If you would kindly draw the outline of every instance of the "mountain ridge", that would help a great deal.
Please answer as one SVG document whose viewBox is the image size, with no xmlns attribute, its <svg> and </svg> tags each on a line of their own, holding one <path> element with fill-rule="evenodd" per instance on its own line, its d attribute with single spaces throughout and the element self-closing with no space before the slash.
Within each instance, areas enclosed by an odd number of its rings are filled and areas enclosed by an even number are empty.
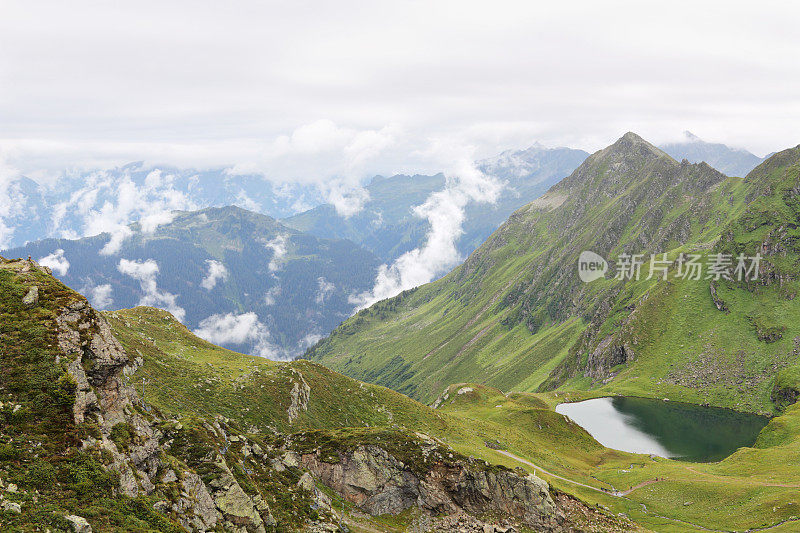
<svg viewBox="0 0 800 533">
<path fill-rule="evenodd" d="M 658 363 L 650 351 L 672 334 L 659 338 L 649 334 L 637 320 L 647 313 L 668 312 L 695 316 L 698 326 L 710 328 L 703 336 L 728 327 L 709 295 L 708 282 L 663 284 L 643 279 L 637 283 L 610 279 L 617 267 L 615 256 L 645 252 L 642 271 L 647 274 L 650 253 L 668 253 L 673 261 L 681 251 L 710 255 L 724 228 L 744 216 L 753 191 L 752 179 L 729 178 L 705 164 L 679 163 L 635 134 L 626 134 L 613 145 L 590 156 L 576 171 L 536 201 L 519 210 L 463 264 L 441 280 L 380 303 L 350 319 L 308 352 L 306 356 L 366 381 L 377 382 L 430 402 L 447 383 L 470 381 L 469 376 L 483 376 L 484 383 L 506 390 L 533 390 L 556 387 L 596 388 L 608 383 L 608 390 L 618 390 L 631 379 L 637 394 L 683 395 L 689 400 L 768 412 L 775 409 L 769 399 L 770 380 L 751 379 L 752 395 L 744 395 L 725 385 L 740 379 L 735 370 L 705 391 L 698 389 L 699 375 L 681 375 Z M 755 372 L 763 372 L 787 345 L 783 340 L 764 351 L 747 325 L 733 335 L 752 351 L 746 357 Z M 574 267 L 582 250 L 591 250 L 609 259 L 610 272 L 605 279 L 588 284 L 580 282 Z M 774 317 L 757 319 L 750 309 L 753 294 L 740 295 L 746 306 L 737 311 L 736 323 L 753 320 L 771 323 Z M 780 154 L 761 166 L 791 173 L 785 166 L 791 157 Z M 695 310 L 674 310 L 682 293 L 699 307 Z M 651 373 L 660 384 L 645 392 L 645 380 L 636 373 Z M 694 359 L 705 349 L 696 346 L 694 356 L 678 345 L 675 357 Z M 653 298 L 658 293 L 665 299 L 662 307 Z M 406 338 L 396 336 L 400 328 L 410 332 Z M 624 337 L 632 327 L 637 335 Z M 715 342 L 714 350 L 726 350 Z"/>
</svg>

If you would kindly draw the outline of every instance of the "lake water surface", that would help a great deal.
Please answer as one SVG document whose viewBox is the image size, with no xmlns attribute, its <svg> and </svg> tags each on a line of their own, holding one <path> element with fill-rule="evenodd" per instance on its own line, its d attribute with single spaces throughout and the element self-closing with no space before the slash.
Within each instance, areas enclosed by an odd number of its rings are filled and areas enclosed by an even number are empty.
<svg viewBox="0 0 800 533">
<path fill-rule="evenodd" d="M 699 462 L 720 461 L 741 447 L 752 445 L 758 434 L 768 422 L 768 418 L 719 408 L 707 407 L 684 403 L 632 397 L 594 398 L 580 402 L 559 404 L 556 408 L 557 412 L 568 416 L 592 435 L 595 439 L 606 447 L 634 453 L 646 453 L 676 459 Z"/>
</svg>

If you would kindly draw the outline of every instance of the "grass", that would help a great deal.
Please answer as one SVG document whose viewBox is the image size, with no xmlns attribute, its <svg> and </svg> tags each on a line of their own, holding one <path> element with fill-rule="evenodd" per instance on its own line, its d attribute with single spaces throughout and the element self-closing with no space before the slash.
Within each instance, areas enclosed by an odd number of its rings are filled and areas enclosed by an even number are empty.
<svg viewBox="0 0 800 533">
<path fill-rule="evenodd" d="M 790 407 L 783 416 L 773 418 L 753 448 L 743 449 L 719 463 L 701 464 L 659 459 L 606 449 L 568 419 L 552 410 L 559 402 L 580 400 L 609 393 L 603 390 L 504 393 L 496 388 L 468 382 L 447 387 L 447 397 L 436 411 L 380 386 L 362 384 L 307 361 L 276 363 L 224 350 L 202 342 L 163 312 L 144 307 L 107 314 L 122 343 L 140 351 L 144 364 L 138 372 L 150 372 L 146 400 L 166 413 L 175 408 L 185 418 L 200 415 L 207 409 L 223 412 L 243 428 L 273 425 L 287 432 L 295 432 L 313 448 L 329 444 L 331 455 L 348 443 L 376 442 L 403 447 L 404 436 L 421 430 L 465 455 L 510 468 L 532 469 L 486 445 L 497 446 L 557 475 L 596 487 L 626 488 L 657 477 L 668 480 L 638 489 L 623 499 L 583 488 L 536 471 L 556 489 L 579 497 L 591 505 L 604 505 L 615 513 L 625 513 L 643 526 L 657 531 L 697 531 L 680 520 L 706 527 L 736 529 L 773 524 L 795 516 L 797 487 L 770 486 L 779 484 L 800 485 L 800 470 L 786 465 L 800 464 L 800 407 Z M 285 411 L 295 375 L 292 369 L 300 373 L 311 388 L 308 409 L 291 425 Z M 218 381 L 215 388 L 197 394 L 198 401 L 179 403 L 197 378 Z M 180 372 L 168 371 L 179 363 L 186 365 Z M 398 518 L 390 527 L 405 527 Z M 720 498 L 728 502 L 720 509 Z"/>
</svg>

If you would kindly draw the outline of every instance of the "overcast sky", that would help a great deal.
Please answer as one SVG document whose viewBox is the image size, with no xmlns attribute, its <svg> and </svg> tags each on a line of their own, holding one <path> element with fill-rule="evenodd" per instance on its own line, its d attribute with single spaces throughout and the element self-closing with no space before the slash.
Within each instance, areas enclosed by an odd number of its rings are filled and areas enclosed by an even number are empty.
<svg viewBox="0 0 800 533">
<path fill-rule="evenodd" d="M 33 176 L 66 168 L 112 165 L 134 160 L 198 167 L 222 165 L 261 171 L 271 178 L 314 181 L 336 175 L 360 178 L 372 173 L 439 169 L 448 159 L 465 155 L 479 157 L 535 142 L 597 150 L 630 129 L 655 142 L 671 141 L 687 129 L 708 140 L 744 147 L 760 155 L 800 143 L 800 8 L 796 2 L 644 2 L 494 1 L 412 2 L 349 1 L 325 2 L 161 1 L 111 2 L 0 0 L 0 153 L 8 165 Z"/>
</svg>

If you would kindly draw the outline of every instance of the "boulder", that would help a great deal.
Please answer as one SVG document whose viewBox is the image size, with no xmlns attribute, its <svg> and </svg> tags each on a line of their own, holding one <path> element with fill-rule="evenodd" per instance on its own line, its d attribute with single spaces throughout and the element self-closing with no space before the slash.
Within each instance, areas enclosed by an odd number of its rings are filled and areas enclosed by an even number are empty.
<svg viewBox="0 0 800 533">
<path fill-rule="evenodd" d="M 10 512 L 17 514 L 21 514 L 21 504 L 15 502 L 5 501 L 2 504 L 2 510 Z"/>
<path fill-rule="evenodd" d="M 31 308 L 37 305 L 39 301 L 39 293 L 38 286 L 33 286 L 27 293 L 23 298 L 22 302 L 27 308 Z"/>
<path fill-rule="evenodd" d="M 71 524 L 72 530 L 76 533 L 92 533 L 92 528 L 86 519 L 80 516 L 74 515 L 69 515 L 64 517 Z"/>
</svg>

